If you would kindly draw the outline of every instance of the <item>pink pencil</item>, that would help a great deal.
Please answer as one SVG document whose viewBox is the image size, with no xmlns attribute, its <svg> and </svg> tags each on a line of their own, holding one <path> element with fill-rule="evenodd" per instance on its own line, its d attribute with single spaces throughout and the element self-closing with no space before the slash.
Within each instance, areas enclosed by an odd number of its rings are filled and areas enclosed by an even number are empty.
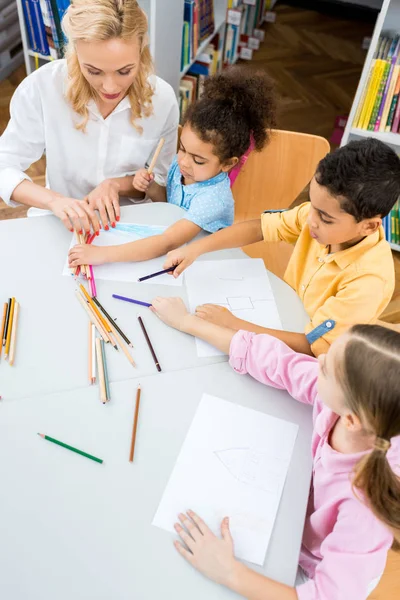
<svg viewBox="0 0 400 600">
<path fill-rule="evenodd" d="M 93 297 L 97 297 L 97 293 L 95 281 L 94 276 L 93 269 L 92 265 L 89 265 L 89 268 L 91 277 L 90 281 L 91 285 L 92 295 Z"/>
</svg>

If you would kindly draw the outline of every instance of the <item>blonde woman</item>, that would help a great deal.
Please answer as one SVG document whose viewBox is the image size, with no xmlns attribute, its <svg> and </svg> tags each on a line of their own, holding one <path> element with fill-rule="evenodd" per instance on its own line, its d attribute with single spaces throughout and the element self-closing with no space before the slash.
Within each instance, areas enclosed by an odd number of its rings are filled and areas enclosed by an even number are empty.
<svg viewBox="0 0 400 600">
<path fill-rule="evenodd" d="M 154 75 L 147 39 L 147 19 L 136 0 L 73 0 L 64 17 L 63 27 L 69 41 L 65 59 L 51 62 L 28 76 L 16 90 L 10 105 L 11 119 L 0 141 L 0 197 L 11 206 L 21 204 L 50 211 L 60 218 L 67 228 L 98 232 L 101 226 L 107 229 L 119 220 L 119 201 L 121 197 L 140 199 L 145 195 L 133 186 L 133 174 L 143 167 L 155 149 L 161 136 L 166 140 L 154 172 L 156 182 L 164 185 L 168 169 L 175 155 L 178 119 L 178 107 L 173 89 L 164 81 Z M 45 150 L 47 164 L 46 189 L 32 182 L 24 172 L 30 165 L 41 157 Z"/>
</svg>

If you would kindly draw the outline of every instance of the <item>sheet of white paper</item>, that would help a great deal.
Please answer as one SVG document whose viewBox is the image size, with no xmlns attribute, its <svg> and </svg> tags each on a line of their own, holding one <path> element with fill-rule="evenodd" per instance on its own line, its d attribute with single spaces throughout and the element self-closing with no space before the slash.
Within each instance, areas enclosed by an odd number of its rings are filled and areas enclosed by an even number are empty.
<svg viewBox="0 0 400 600">
<path fill-rule="evenodd" d="M 185 271 L 186 282 L 190 311 L 194 312 L 197 306 L 208 303 L 220 305 L 226 307 L 238 318 L 266 327 L 277 329 L 283 329 L 266 269 L 262 259 L 244 259 L 240 260 L 206 261 L 196 262 Z M 199 357 L 222 355 L 220 351 L 203 341 L 196 338 L 197 353 Z"/>
<path fill-rule="evenodd" d="M 162 256 L 148 261 L 124 263 L 118 263 L 99 265 L 94 267 L 94 275 L 96 279 L 108 280 L 112 281 L 135 282 L 141 277 L 163 270 L 166 256 Z M 101 234 L 93 240 L 93 245 L 100 246 L 120 245 L 126 243 L 135 241 L 163 233 L 168 228 L 161 226 L 146 225 L 131 223 L 118 223 L 115 228 L 108 231 L 101 231 Z M 183 281 L 182 276 L 176 279 L 170 275 L 165 274 L 145 281 L 149 284 L 162 284 L 172 286 L 181 286 Z M 63 271 L 63 275 L 70 276 L 71 272 L 66 261 Z M 71 241 L 70 248 L 77 244 L 74 234 Z"/>
<path fill-rule="evenodd" d="M 229 517 L 230 529 L 234 540 L 235 556 L 259 565 L 263 564 L 276 517 L 298 430 L 297 425 L 209 395 L 204 394 L 188 432 L 156 513 L 152 524 L 173 533 L 178 513 L 191 509 L 199 514 L 216 535 L 220 535 L 220 523 L 225 516 Z"/>
</svg>

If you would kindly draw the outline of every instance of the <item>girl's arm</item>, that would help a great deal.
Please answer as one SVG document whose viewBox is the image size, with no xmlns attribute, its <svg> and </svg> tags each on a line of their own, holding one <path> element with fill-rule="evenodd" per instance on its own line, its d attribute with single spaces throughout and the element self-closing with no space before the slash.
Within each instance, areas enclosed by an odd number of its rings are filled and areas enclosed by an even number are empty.
<svg viewBox="0 0 400 600">
<path fill-rule="evenodd" d="M 262 383 L 280 389 L 285 389 L 294 398 L 303 403 L 313 404 L 317 394 L 318 361 L 313 357 L 295 352 L 282 341 L 270 335 L 259 335 L 246 331 L 236 332 L 232 329 L 208 322 L 194 315 L 189 314 L 181 298 L 155 298 L 152 303 L 153 310 L 164 323 L 181 331 L 202 339 L 230 356 L 230 364 L 234 370 L 241 374 L 249 374 Z"/>
<path fill-rule="evenodd" d="M 114 246 L 106 246 L 78 245 L 71 249 L 69 253 L 69 267 L 75 267 L 84 264 L 98 265 L 106 263 L 144 261 L 164 255 L 170 250 L 188 242 L 192 239 L 200 232 L 201 228 L 193 223 L 185 219 L 182 219 L 170 227 L 162 234 L 139 240 L 130 243 Z"/>
</svg>

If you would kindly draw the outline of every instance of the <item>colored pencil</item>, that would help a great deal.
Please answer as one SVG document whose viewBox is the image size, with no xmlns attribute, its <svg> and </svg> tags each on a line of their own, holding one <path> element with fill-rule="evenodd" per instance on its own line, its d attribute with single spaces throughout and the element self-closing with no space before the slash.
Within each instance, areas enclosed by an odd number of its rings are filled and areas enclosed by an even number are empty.
<svg viewBox="0 0 400 600">
<path fill-rule="evenodd" d="M 113 293 L 112 297 L 120 300 L 132 303 L 143 306 L 148 307 L 149 307 L 152 305 L 149 303 L 122 296 L 114 294 Z"/>
<path fill-rule="evenodd" d="M 85 452 L 71 446 L 60 441 L 56 439 L 41 433 L 37 434 L 44 439 L 60 446 L 78 454 L 99 463 L 103 463 L 103 460 Z"/>
<path fill-rule="evenodd" d="M 110 390 L 108 374 L 106 359 L 105 351 L 104 342 L 103 340 L 100 340 L 102 355 L 103 366 L 104 376 L 106 391 L 106 398 L 108 402 L 111 398 L 110 394 Z"/>
<path fill-rule="evenodd" d="M 145 338 L 154 361 L 158 372 L 162 372 L 160 371 L 162 370 L 156 355 L 145 327 L 142 318 L 138 315 L 138 320 Z"/>
<path fill-rule="evenodd" d="M 92 379 L 91 383 L 94 384 L 96 381 L 96 342 L 95 344 L 96 338 L 96 329 L 93 323 L 92 322 L 90 323 L 91 329 L 91 347 L 92 365 L 91 369 L 92 375 Z"/>
<path fill-rule="evenodd" d="M 86 301 L 84 297 L 80 294 L 78 290 L 76 290 L 75 294 L 80 303 L 86 312 L 90 320 L 95 326 L 106 343 L 110 340 L 107 336 L 107 333 L 93 311 L 91 311 L 90 306 Z"/>
<path fill-rule="evenodd" d="M 7 316 L 8 306 L 7 302 L 5 302 L 3 308 L 3 314 L 1 326 L 0 348 L 0 358 L 2 352 L 4 335 L 6 323 Z"/>
<path fill-rule="evenodd" d="M 10 350 L 9 359 L 9 363 L 11 367 L 14 363 L 15 354 L 16 348 L 17 334 L 18 322 L 19 310 L 20 306 L 18 302 L 15 300 L 14 311 L 13 322 L 11 336 Z"/>
<path fill-rule="evenodd" d="M 136 437 L 138 420 L 139 408 L 140 404 L 141 388 L 140 383 L 137 388 L 135 407 L 134 419 L 132 432 L 131 443 L 129 458 L 129 462 L 133 462 L 135 446 Z"/>
<path fill-rule="evenodd" d="M 93 301 L 103 313 L 107 319 L 110 325 L 111 326 L 115 328 L 129 346 L 133 348 L 133 345 L 121 329 L 114 320 L 109 314 L 98 300 L 97 297 L 93 297 Z"/>
<path fill-rule="evenodd" d="M 94 276 L 93 269 L 92 265 L 89 265 L 89 269 L 91 277 L 90 283 L 91 285 L 92 293 L 92 297 L 96 297 L 97 296 L 97 292 L 96 287 Z"/>
<path fill-rule="evenodd" d="M 15 299 L 14 296 L 11 300 L 10 314 L 9 317 L 7 332 L 5 351 L 5 358 L 8 356 L 10 347 L 11 340 L 11 336 L 13 324 L 13 320 L 15 303 Z"/>
<path fill-rule="evenodd" d="M 125 345 L 121 338 L 119 336 L 117 332 L 114 328 L 113 324 L 111 324 L 116 341 L 118 345 L 121 349 L 133 367 L 137 367 L 133 359 Z"/>
<path fill-rule="evenodd" d="M 175 270 L 176 266 L 173 266 L 169 268 L 158 272 L 156 272 L 140 278 L 139 277 L 138 282 L 146 281 L 147 280 L 167 273 L 172 272 Z"/>
<path fill-rule="evenodd" d="M 2 339 L 3 346 L 5 346 L 7 337 L 8 326 L 9 324 L 10 312 L 12 299 L 10 298 L 9 297 L 7 308 L 6 320 L 3 335 L 3 341 Z"/>
<path fill-rule="evenodd" d="M 152 174 L 154 168 L 159 155 L 164 144 L 165 140 L 164 138 L 161 138 L 155 152 L 153 157 L 147 170 L 148 175 Z"/>
<path fill-rule="evenodd" d="M 92 346 L 92 331 L 93 325 L 91 321 L 89 321 L 88 324 L 88 375 L 89 383 L 92 384 L 93 382 L 93 375 Z"/>
<path fill-rule="evenodd" d="M 79 284 L 80 289 L 87 301 L 93 311 L 107 333 L 107 334 L 111 333 L 111 328 L 108 322 L 103 316 L 91 297 L 90 296 L 83 285 Z M 109 340 L 112 344 L 117 350 L 117 347 L 115 343 L 109 335 Z"/>
<path fill-rule="evenodd" d="M 107 400 L 106 386 L 105 381 L 104 369 L 103 362 L 102 354 L 101 341 L 99 338 L 96 338 L 96 346 L 97 366 L 99 378 L 99 384 L 100 398 L 104 405 Z"/>
</svg>

